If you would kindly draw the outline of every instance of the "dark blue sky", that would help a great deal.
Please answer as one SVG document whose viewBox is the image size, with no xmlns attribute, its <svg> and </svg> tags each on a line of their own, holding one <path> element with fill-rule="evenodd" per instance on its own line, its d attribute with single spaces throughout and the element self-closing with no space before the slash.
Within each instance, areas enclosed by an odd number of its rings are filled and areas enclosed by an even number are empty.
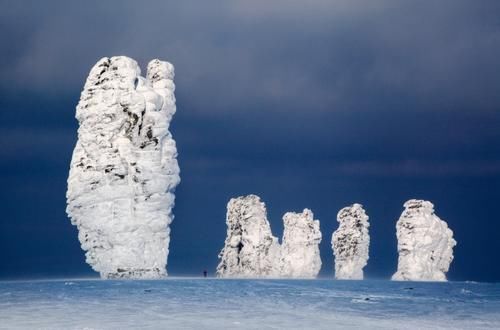
<svg viewBox="0 0 500 330">
<path fill-rule="evenodd" d="M 11 1 L 0 1 L 0 184 L 0 278 L 93 275 L 79 246 L 76 231 L 65 214 L 66 179 L 77 128 L 74 112 L 85 79 L 92 65 L 102 56 L 125 55 L 135 58 L 143 67 L 152 57 L 170 61 L 176 66 L 177 110 L 171 127 L 178 146 L 182 180 L 176 195 L 175 219 L 172 229 L 168 271 L 172 275 L 199 275 L 204 268 L 214 271 L 225 236 L 225 205 L 231 197 L 255 192 L 266 202 L 274 235 L 282 236 L 282 214 L 308 207 L 322 223 L 322 276 L 334 276 L 330 241 L 339 209 L 356 201 L 364 205 L 370 218 L 372 239 L 366 277 L 389 278 L 397 266 L 395 226 L 407 198 L 430 199 L 435 205 L 437 214 L 448 222 L 458 242 L 449 276 L 452 280 L 499 281 L 500 125 L 500 1 L 306 1 L 283 0 L 275 1 L 143 1 L 140 6 L 134 1 Z"/>
</svg>

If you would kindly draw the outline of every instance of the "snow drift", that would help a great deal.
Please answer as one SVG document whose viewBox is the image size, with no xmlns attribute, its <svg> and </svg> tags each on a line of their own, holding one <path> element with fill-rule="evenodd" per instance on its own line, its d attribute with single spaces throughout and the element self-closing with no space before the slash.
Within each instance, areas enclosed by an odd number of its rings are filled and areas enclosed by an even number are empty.
<svg viewBox="0 0 500 330">
<path fill-rule="evenodd" d="M 173 218 L 174 190 L 180 181 L 176 145 L 168 129 L 171 120 L 176 110 L 174 91 L 174 67 L 169 63 L 154 59 L 148 64 L 146 78 L 140 76 L 140 68 L 134 60 L 123 56 L 100 59 L 91 70 L 76 110 L 76 117 L 79 123 L 78 138 L 72 157 L 68 181 L 67 202 L 67 212 L 73 224 L 77 226 L 82 249 L 86 251 L 86 261 L 105 278 L 157 278 L 165 276 L 170 232 L 169 226 Z"/>
<path fill-rule="evenodd" d="M 394 280 L 431 281 L 446 281 L 446 274 L 453 259 L 453 247 L 457 244 L 453 237 L 453 233 L 448 227 L 445 221 L 441 220 L 438 216 L 434 214 L 434 205 L 428 201 L 412 199 L 408 201 L 404 204 L 405 209 L 402 214 L 396 225 L 397 231 L 399 259 L 397 272 L 391 277 Z"/>
<path fill-rule="evenodd" d="M 335 278 L 340 279 L 353 279 L 360 280 L 364 278 L 363 269 L 366 265 L 369 258 L 369 247 L 370 239 L 368 230 L 369 226 L 368 218 L 361 204 L 354 204 L 340 210 L 337 216 L 337 221 L 340 223 L 338 229 L 333 233 L 331 242 L 335 258 Z"/>
<path fill-rule="evenodd" d="M 286 213 L 283 218 L 285 226 L 282 246 L 272 234 L 265 205 L 256 194 L 231 199 L 228 204 L 226 221 L 227 225 L 227 235 L 224 247 L 219 255 L 220 262 L 217 268 L 217 277 L 316 277 L 321 267 L 321 263 L 318 246 L 321 240 L 321 234 L 318 220 L 313 220 L 313 213 L 306 208 L 302 213 Z"/>
</svg>

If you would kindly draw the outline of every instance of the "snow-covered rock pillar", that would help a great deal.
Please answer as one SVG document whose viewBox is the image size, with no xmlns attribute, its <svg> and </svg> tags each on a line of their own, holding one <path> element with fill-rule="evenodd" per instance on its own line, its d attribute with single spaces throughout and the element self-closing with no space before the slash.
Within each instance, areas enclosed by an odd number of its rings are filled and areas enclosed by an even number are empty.
<svg viewBox="0 0 500 330">
<path fill-rule="evenodd" d="M 67 202 L 67 212 L 72 222 L 79 229 L 79 239 L 86 254 L 86 261 L 104 278 L 159 278 L 167 275 L 166 268 L 169 242 L 170 224 L 173 219 L 174 191 L 180 181 L 176 145 L 169 131 L 169 124 L 176 110 L 174 91 L 174 69 L 171 63 L 155 60 L 151 61 L 148 66 L 146 78 L 140 76 L 140 69 L 135 60 L 122 56 L 101 59 L 90 71 L 76 111 L 76 117 L 79 123 L 78 138 L 73 154 L 68 181 Z"/>
<path fill-rule="evenodd" d="M 399 257 L 398 264 L 398 269 L 391 279 L 396 280 L 427 281 L 446 281 L 446 274 L 453 259 L 453 247 L 457 244 L 453 237 L 453 233 L 448 227 L 445 221 L 441 220 L 438 216 L 434 214 L 434 205 L 428 201 L 411 199 L 404 204 L 405 209 L 402 214 L 396 225 L 397 232 Z"/>
<path fill-rule="evenodd" d="M 366 265 L 369 258 L 369 245 L 370 241 L 369 232 L 369 218 L 366 214 L 361 204 L 354 204 L 340 210 L 337 216 L 337 221 L 340 223 L 338 229 L 333 233 L 331 242 L 335 258 L 335 278 L 340 279 L 361 280 L 364 276 L 363 269 Z"/>
<path fill-rule="evenodd" d="M 319 247 L 322 237 L 318 220 L 314 220 L 312 211 L 308 209 L 304 209 L 302 213 L 288 212 L 283 217 L 284 227 L 284 231 L 281 248 L 280 269 L 280 276 L 284 277 L 301 278 L 313 278 L 317 276 L 321 268 L 322 263 L 321 261 Z"/>
<path fill-rule="evenodd" d="M 226 219 L 227 227 L 227 236 L 225 241 L 225 245 L 219 255 L 220 262 L 216 271 L 218 277 L 276 277 L 279 271 L 277 261 L 279 258 L 279 245 L 276 237 L 273 236 L 271 230 L 267 217 L 267 213 L 265 205 L 257 195 L 249 195 L 242 197 L 234 198 L 230 200 L 227 206 L 227 215 Z"/>
</svg>

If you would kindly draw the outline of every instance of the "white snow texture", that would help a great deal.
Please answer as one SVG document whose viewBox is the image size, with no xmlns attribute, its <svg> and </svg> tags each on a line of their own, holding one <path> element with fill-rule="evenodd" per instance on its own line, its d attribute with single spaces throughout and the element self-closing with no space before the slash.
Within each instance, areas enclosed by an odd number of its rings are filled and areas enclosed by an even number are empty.
<svg viewBox="0 0 500 330">
<path fill-rule="evenodd" d="M 369 258 L 369 243 L 370 243 L 368 218 L 361 204 L 354 204 L 340 210 L 336 217 L 339 224 L 338 229 L 333 233 L 331 242 L 335 258 L 335 279 L 343 279 L 360 280 L 364 278 L 363 269 L 366 265 Z"/>
<path fill-rule="evenodd" d="M 174 191 L 180 181 L 176 145 L 168 129 L 171 120 L 176 110 L 174 91 L 174 68 L 172 64 L 155 59 L 148 64 L 146 78 L 140 76 L 140 68 L 134 59 L 122 56 L 100 59 L 90 72 L 76 110 L 76 117 L 79 123 L 78 138 L 72 157 L 68 181 L 67 202 L 67 212 L 73 224 L 77 226 L 82 249 L 86 251 L 86 262 L 104 278 L 159 278 L 167 275 L 166 269 L 170 231 L 169 226 L 173 219 Z"/>
<path fill-rule="evenodd" d="M 217 268 L 217 277 L 284 277 L 307 278 L 316 277 L 321 267 L 321 261 L 319 253 L 319 244 L 321 240 L 321 234 L 318 220 L 313 220 L 313 213 L 306 208 L 302 213 L 286 213 L 283 218 L 285 227 L 282 246 L 272 234 L 265 205 L 256 194 L 230 199 L 227 208 L 227 235 L 224 247 L 219 255 L 220 262 Z"/>
<path fill-rule="evenodd" d="M 399 254 L 398 269 L 391 279 L 396 280 L 427 281 L 446 281 L 446 274 L 453 259 L 453 247 L 457 244 L 453 237 L 453 232 L 448 228 L 447 223 L 434 214 L 434 205 L 428 201 L 411 199 L 404 204 L 405 209 L 402 214 L 396 225 L 398 242 L 398 250 Z"/>
</svg>

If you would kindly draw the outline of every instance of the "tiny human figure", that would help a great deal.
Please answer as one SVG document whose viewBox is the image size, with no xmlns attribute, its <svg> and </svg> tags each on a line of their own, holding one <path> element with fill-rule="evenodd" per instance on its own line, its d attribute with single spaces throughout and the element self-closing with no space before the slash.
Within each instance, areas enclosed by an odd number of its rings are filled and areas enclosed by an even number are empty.
<svg viewBox="0 0 500 330">
<path fill-rule="evenodd" d="M 207 274 L 207 270 L 204 270 L 203 273 L 204 278 L 206 278 L 208 273 Z"/>
</svg>

